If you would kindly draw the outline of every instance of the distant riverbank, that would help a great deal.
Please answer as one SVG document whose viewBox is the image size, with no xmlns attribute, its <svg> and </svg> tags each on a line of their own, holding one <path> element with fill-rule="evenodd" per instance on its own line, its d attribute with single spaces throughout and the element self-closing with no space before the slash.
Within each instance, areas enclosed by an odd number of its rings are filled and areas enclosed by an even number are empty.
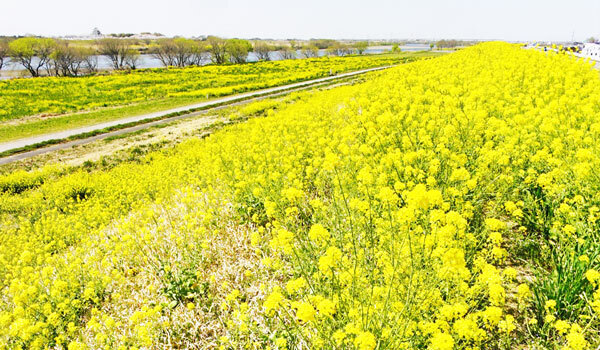
<svg viewBox="0 0 600 350">
<path fill-rule="evenodd" d="M 11 61 L 10 58 L 0 72 L 0 80 L 23 77 L 28 77 L 29 75 L 18 62 Z M 146 68 L 159 68 L 164 66 L 161 61 L 150 54 L 143 54 L 139 56 L 137 68 L 143 69 Z M 402 50 L 400 51 L 410 52 L 431 50 L 429 46 L 425 44 L 407 44 L 398 47 Z M 367 54 L 379 54 L 393 50 L 391 45 L 380 46 L 369 46 L 365 52 Z M 106 56 L 97 56 L 98 60 L 98 69 L 102 71 L 112 70 L 111 62 Z M 279 60 L 282 58 L 277 51 L 274 51 L 269 54 L 271 60 Z M 257 56 L 252 52 L 248 54 L 247 62 L 253 62 L 258 61 Z M 319 50 L 319 56 L 323 56 L 327 55 L 327 50 Z M 204 64 L 210 63 L 210 59 L 207 58 L 204 62 Z M 300 50 L 297 51 L 297 56 L 300 57 Z"/>
</svg>

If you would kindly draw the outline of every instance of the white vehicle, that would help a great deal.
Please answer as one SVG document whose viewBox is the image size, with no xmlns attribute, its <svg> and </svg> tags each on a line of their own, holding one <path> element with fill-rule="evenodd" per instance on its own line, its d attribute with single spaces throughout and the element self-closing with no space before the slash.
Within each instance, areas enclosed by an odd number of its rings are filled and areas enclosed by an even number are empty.
<svg viewBox="0 0 600 350">
<path fill-rule="evenodd" d="M 593 60 L 600 60 L 600 44 L 592 43 L 585 43 L 580 53 L 582 57 L 588 57 Z"/>
</svg>

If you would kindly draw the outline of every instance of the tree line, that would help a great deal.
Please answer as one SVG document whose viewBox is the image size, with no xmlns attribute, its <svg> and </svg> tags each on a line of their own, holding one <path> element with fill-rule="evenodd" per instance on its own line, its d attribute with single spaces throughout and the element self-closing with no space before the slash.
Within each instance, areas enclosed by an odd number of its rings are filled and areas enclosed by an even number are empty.
<svg viewBox="0 0 600 350">
<path fill-rule="evenodd" d="M 27 37 L 9 41 L 0 41 L 0 70 L 4 66 L 8 58 L 19 64 L 35 78 L 42 75 L 59 76 L 78 76 L 97 73 L 98 69 L 98 56 L 105 56 L 114 70 L 133 70 L 138 68 L 140 48 L 136 48 L 136 42 L 128 39 L 110 38 L 101 39 L 88 46 L 77 45 L 68 41 L 49 38 Z M 184 67 L 201 65 L 210 62 L 214 64 L 245 63 L 250 52 L 254 53 L 259 61 L 268 61 L 272 59 L 318 58 L 320 50 L 325 50 L 328 55 L 342 56 L 353 54 L 363 54 L 369 45 L 366 41 L 347 44 L 328 39 L 312 40 L 303 45 L 291 40 L 288 45 L 272 45 L 264 41 L 252 41 L 240 39 L 226 39 L 214 36 L 210 36 L 203 40 L 198 40 L 183 38 L 171 38 L 159 39 L 147 52 L 166 66 Z"/>
<path fill-rule="evenodd" d="M 436 47 L 441 49 L 444 48 L 453 48 L 472 45 L 476 42 L 469 41 L 455 40 L 454 39 L 448 40 L 444 39 L 436 42 L 435 45 Z"/>
</svg>

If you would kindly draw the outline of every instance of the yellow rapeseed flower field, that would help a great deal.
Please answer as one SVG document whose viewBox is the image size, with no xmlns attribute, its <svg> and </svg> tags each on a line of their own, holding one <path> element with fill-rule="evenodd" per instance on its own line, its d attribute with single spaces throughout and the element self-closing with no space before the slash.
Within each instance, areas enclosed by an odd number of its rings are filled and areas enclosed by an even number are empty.
<svg viewBox="0 0 600 350">
<path fill-rule="evenodd" d="M 0 81 L 0 121 L 41 114 L 60 114 L 85 110 L 92 110 L 110 106 L 120 106 L 128 104 L 165 99 L 188 101 L 192 99 L 200 100 L 250 91 L 318 78 L 337 73 L 402 63 L 414 60 L 414 57 L 390 56 L 378 56 L 326 57 L 321 58 L 260 62 L 249 64 L 223 65 L 212 65 L 199 67 L 146 69 L 129 72 L 113 72 L 109 74 L 81 77 L 46 77 L 34 79 L 19 79 Z"/>
<path fill-rule="evenodd" d="M 301 95 L 294 103 L 200 139 L 191 139 L 170 150 L 150 154 L 135 162 L 126 162 L 104 172 L 68 171 L 54 166 L 30 173 L 14 173 L 0 178 L 0 348 L 115 349 L 214 348 L 231 349 L 510 349 L 517 348 L 594 349 L 600 345 L 599 187 L 600 79 L 588 62 L 563 54 L 539 52 L 504 43 L 484 43 L 443 57 L 404 65 L 374 75 L 364 83 Z"/>
</svg>

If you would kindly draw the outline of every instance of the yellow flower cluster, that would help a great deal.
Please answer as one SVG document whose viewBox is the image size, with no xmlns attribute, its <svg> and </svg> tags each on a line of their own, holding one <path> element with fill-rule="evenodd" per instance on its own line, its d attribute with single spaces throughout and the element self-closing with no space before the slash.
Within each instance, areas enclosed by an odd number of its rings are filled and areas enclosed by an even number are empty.
<svg viewBox="0 0 600 350">
<path fill-rule="evenodd" d="M 23 79 L 0 81 L 0 121 L 44 113 L 55 114 L 106 107 L 166 98 L 191 98 L 202 99 L 228 95 L 302 81 L 326 76 L 333 72 L 337 73 L 408 62 L 416 58 L 380 56 L 353 56 L 351 57 L 331 57 L 265 62 L 259 62 L 254 64 L 175 68 L 146 69 L 133 72 L 116 72 L 112 74 L 72 78 L 58 77 L 47 77 L 36 79 Z"/>
<path fill-rule="evenodd" d="M 437 59 L 415 62 L 372 75 L 365 83 L 307 94 L 268 116 L 229 126 L 205 139 L 192 139 L 168 151 L 152 153 L 138 162 L 125 163 L 105 171 L 58 174 L 27 178 L 25 190 L 0 193 L 0 348 L 117 348 L 121 346 L 183 348 L 202 338 L 204 347 L 241 348 L 447 349 L 516 348 L 533 344 L 543 348 L 585 349 L 598 347 L 600 301 L 598 247 L 599 181 L 595 171 L 600 165 L 600 78 L 587 62 L 562 54 L 538 52 L 503 43 L 484 43 Z M 9 184 L 17 179 L 5 178 L 0 183 Z"/>
</svg>

